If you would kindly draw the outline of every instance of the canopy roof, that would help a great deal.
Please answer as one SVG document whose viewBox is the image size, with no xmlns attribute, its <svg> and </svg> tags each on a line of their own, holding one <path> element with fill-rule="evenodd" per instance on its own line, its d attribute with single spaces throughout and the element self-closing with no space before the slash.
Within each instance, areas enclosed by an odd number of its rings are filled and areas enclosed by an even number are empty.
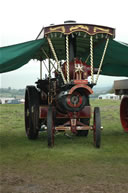
<svg viewBox="0 0 128 193">
<path fill-rule="evenodd" d="M 54 60 L 54 56 L 50 51 L 48 42 L 47 37 L 51 39 L 53 45 L 57 56 L 59 60 L 66 60 L 65 53 L 65 34 L 69 34 L 76 37 L 75 54 L 76 57 L 80 58 L 85 62 L 90 54 L 90 35 L 94 36 L 93 37 L 93 43 L 94 47 L 93 51 L 94 61 L 94 67 L 98 67 L 103 53 L 107 38 L 110 38 L 109 42 L 104 59 L 101 74 L 105 75 L 116 76 L 128 76 L 128 43 L 120 43 L 112 39 L 115 37 L 115 30 L 112 28 L 103 27 L 99 26 L 87 25 L 78 24 L 78 25 L 74 24 L 72 27 L 71 25 L 47 27 L 41 31 L 36 40 L 31 41 L 15 45 L 0 48 L 0 73 L 2 73 L 10 71 L 15 70 L 28 63 L 32 59 L 43 60 L 47 59 L 46 54 L 45 56 L 44 51 L 50 58 Z M 90 65 L 90 59 L 86 62 Z M 42 34 L 43 34 L 44 32 L 44 38 Z"/>
<path fill-rule="evenodd" d="M 108 34 L 114 38 L 115 38 L 115 29 L 110 27 L 97 25 L 87 24 L 76 23 L 75 21 L 65 21 L 64 24 L 56 25 L 51 24 L 51 25 L 44 28 L 42 28 L 42 29 L 37 37 L 37 39 L 42 38 L 43 35 L 47 36 L 45 35 L 53 33 L 57 32 L 58 34 L 59 32 L 65 35 L 69 35 L 75 32 L 84 32 L 90 35 L 95 35 L 100 33 L 101 35 L 101 33 Z"/>
</svg>

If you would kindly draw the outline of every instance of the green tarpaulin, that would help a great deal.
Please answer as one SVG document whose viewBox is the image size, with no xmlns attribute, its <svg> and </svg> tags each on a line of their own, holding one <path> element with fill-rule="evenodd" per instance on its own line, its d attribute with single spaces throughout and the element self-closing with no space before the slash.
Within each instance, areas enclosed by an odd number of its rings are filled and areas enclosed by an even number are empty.
<svg viewBox="0 0 128 193">
<path fill-rule="evenodd" d="M 106 52 L 103 63 L 102 70 L 101 74 L 103 75 L 118 76 L 128 76 L 128 45 L 124 45 L 116 41 L 112 40 L 110 40 Z M 94 50 L 94 62 L 97 67 L 98 67 L 99 64 L 101 59 L 105 44 L 105 42 L 104 42 L 100 44 Z"/>
<path fill-rule="evenodd" d="M 8 72 L 14 70 L 15 70 L 26 64 L 32 59 L 34 59 L 36 54 L 40 49 L 43 44 L 44 44 L 45 40 L 46 39 L 43 39 L 39 40 L 35 40 L 23 43 L 10 46 L 5 47 L 1 47 L 0 50 L 0 73 Z"/>
<path fill-rule="evenodd" d="M 44 38 L 45 39 L 35 40 L 15 45 L 0 48 L 0 73 L 2 73 L 10 71 L 15 70 L 26 64 L 32 59 L 38 59 L 36 60 L 46 59 L 46 57 L 41 50 L 43 48 L 47 53 L 48 55 L 49 48 L 47 40 Z M 110 39 L 109 42 L 105 57 L 103 63 L 101 74 L 105 75 L 116 76 L 128 76 L 128 46 L 127 44 L 123 44 L 116 41 Z M 85 43 L 89 45 L 89 42 L 87 42 L 79 41 L 76 45 L 76 56 L 84 60 L 86 59 L 90 52 L 90 50 L 89 46 L 86 46 L 85 47 Z M 98 67 L 102 56 L 106 40 L 104 40 L 94 46 L 94 67 Z M 65 46 L 64 39 L 58 41 L 58 39 L 54 39 L 53 44 L 55 48 L 59 60 L 65 59 Z M 54 59 L 53 55 L 51 53 L 51 58 Z M 89 65 L 89 61 L 88 59 L 88 63 Z"/>
</svg>

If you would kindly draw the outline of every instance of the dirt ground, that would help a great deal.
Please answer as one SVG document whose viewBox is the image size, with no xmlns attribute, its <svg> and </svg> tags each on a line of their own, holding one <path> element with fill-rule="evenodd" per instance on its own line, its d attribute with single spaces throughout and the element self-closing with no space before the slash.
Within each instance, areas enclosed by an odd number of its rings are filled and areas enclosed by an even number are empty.
<svg viewBox="0 0 128 193">
<path fill-rule="evenodd" d="M 42 179 L 38 177 L 38 179 L 37 180 L 36 176 L 25 176 L 19 175 L 12 173 L 5 173 L 7 174 L 2 174 L 4 175 L 0 177 L 1 178 L 0 181 L 1 193 L 53 193 L 51 192 L 60 193 L 111 193 L 127 193 L 128 191 L 128 184 L 127 182 L 121 183 L 109 183 L 104 181 L 103 182 L 101 178 L 97 179 L 97 183 L 88 183 L 85 179 L 85 184 L 80 178 L 76 179 L 76 181 L 72 183 L 66 183 L 60 180 L 56 181 L 56 180 L 51 181 L 47 181 L 47 179 Z"/>
</svg>

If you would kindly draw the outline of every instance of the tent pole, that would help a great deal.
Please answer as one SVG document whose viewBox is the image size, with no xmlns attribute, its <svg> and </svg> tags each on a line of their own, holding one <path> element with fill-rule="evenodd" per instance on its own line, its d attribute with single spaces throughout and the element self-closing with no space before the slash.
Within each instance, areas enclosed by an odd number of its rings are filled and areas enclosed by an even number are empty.
<svg viewBox="0 0 128 193">
<path fill-rule="evenodd" d="M 42 79 L 42 61 L 40 61 L 40 79 Z"/>
<path fill-rule="evenodd" d="M 44 61 L 43 62 L 43 63 L 48 73 L 48 71 L 49 71 L 47 66 L 46 65 Z"/>
</svg>

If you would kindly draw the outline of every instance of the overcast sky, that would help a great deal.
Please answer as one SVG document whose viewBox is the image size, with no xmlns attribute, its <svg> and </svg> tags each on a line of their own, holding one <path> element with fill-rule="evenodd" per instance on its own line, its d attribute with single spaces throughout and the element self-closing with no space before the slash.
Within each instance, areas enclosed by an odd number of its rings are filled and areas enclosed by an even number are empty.
<svg viewBox="0 0 128 193">
<path fill-rule="evenodd" d="M 52 23 L 57 24 L 62 23 L 67 20 L 74 20 L 80 23 L 84 23 L 102 25 L 111 27 L 116 28 L 116 36 L 115 40 L 124 42 L 128 43 L 128 1 L 126 0 L 119 1 L 113 0 L 77 0 L 46 0 L 48 1 L 42 0 L 1 0 L 0 3 L 0 47 L 19 43 L 35 39 L 43 26 L 46 26 Z M 5 88 L 10 86 L 13 88 L 25 88 L 26 85 L 32 85 L 39 77 L 39 62 L 31 61 L 26 65 L 17 70 L 11 72 L 5 73 L 1 75 L 1 87 Z M 103 86 L 109 84 L 109 85 L 113 83 L 113 78 L 111 77 L 108 79 L 102 77 L 98 83 L 98 84 Z M 115 79 L 119 79 L 116 76 Z"/>
</svg>

